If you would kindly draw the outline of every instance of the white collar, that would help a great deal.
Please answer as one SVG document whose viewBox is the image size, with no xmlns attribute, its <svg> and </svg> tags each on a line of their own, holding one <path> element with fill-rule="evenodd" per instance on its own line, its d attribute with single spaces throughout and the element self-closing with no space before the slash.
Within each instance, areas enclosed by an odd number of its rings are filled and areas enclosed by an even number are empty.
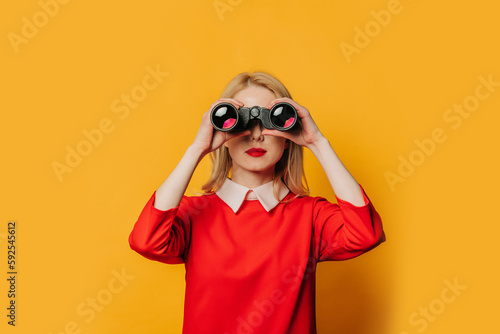
<svg viewBox="0 0 500 334">
<path fill-rule="evenodd" d="M 271 181 L 258 187 L 251 189 L 237 183 L 228 178 L 227 178 L 223 185 L 216 193 L 236 214 L 245 200 L 259 200 L 264 209 L 268 212 L 272 209 L 279 203 L 273 195 L 273 181 Z M 290 191 L 280 179 L 279 184 L 279 199 L 282 200 Z"/>
</svg>

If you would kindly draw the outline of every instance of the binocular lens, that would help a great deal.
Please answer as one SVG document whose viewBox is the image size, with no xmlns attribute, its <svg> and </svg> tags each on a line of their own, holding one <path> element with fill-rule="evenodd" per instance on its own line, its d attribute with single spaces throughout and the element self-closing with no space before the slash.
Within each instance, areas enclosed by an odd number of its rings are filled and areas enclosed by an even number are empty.
<svg viewBox="0 0 500 334">
<path fill-rule="evenodd" d="M 277 127 L 285 130 L 291 128 L 296 122 L 297 115 L 296 111 L 294 107 L 288 104 L 280 103 L 271 109 L 271 113 L 270 118 L 273 125 Z"/>
<path fill-rule="evenodd" d="M 237 122 L 238 118 L 238 114 L 236 109 L 231 105 L 223 104 L 218 107 L 212 112 L 212 122 L 216 128 L 222 129 L 223 131 L 227 131 L 233 127 Z"/>
</svg>

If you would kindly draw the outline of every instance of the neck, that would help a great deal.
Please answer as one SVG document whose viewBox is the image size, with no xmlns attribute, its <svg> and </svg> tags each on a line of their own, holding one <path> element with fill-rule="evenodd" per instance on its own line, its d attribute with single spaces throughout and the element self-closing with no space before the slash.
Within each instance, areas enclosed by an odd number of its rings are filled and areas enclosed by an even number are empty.
<svg viewBox="0 0 500 334">
<path fill-rule="evenodd" d="M 255 172 L 242 169 L 238 168 L 233 165 L 232 178 L 231 178 L 233 182 L 237 183 L 246 187 L 252 189 L 267 183 L 273 180 L 273 172 L 274 166 L 267 171 L 263 171 Z"/>
</svg>

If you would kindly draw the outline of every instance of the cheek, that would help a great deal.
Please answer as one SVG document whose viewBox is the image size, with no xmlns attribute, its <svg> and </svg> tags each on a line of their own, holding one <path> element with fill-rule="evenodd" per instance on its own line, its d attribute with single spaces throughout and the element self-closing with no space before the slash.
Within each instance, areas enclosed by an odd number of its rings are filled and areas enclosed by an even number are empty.
<svg viewBox="0 0 500 334">
<path fill-rule="evenodd" d="M 286 144 L 285 140 L 280 140 L 273 143 L 273 155 L 281 157 L 284 152 L 284 151 L 286 148 Z"/>
<path fill-rule="evenodd" d="M 277 148 L 275 149 L 278 150 L 283 150 L 287 147 L 287 143 L 285 138 L 277 137 L 275 139 L 274 137 L 273 147 Z"/>
<path fill-rule="evenodd" d="M 233 151 L 238 148 L 238 147 L 240 144 L 240 138 L 236 137 L 238 138 L 233 138 L 227 141 L 223 144 L 225 147 L 229 149 L 229 151 Z"/>
<path fill-rule="evenodd" d="M 242 157 L 245 157 L 246 155 L 243 151 L 243 149 L 241 145 L 237 145 L 239 144 L 233 142 L 228 145 L 227 146 L 229 154 L 232 159 L 238 159 Z"/>
</svg>

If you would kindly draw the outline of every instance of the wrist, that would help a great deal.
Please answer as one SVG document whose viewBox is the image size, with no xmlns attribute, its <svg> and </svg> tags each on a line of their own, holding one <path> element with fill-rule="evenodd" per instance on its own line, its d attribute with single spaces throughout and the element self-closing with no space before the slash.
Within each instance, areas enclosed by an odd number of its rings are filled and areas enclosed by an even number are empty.
<svg viewBox="0 0 500 334">
<path fill-rule="evenodd" d="M 204 156 L 209 153 L 208 151 L 193 144 L 191 145 L 190 145 L 186 151 L 186 155 L 187 154 L 191 156 L 194 157 L 199 161 L 197 162 L 201 161 Z"/>
<path fill-rule="evenodd" d="M 328 140 L 325 136 L 321 135 L 314 141 L 310 144 L 306 146 L 316 155 L 322 148 L 330 146 L 330 144 Z"/>
</svg>

